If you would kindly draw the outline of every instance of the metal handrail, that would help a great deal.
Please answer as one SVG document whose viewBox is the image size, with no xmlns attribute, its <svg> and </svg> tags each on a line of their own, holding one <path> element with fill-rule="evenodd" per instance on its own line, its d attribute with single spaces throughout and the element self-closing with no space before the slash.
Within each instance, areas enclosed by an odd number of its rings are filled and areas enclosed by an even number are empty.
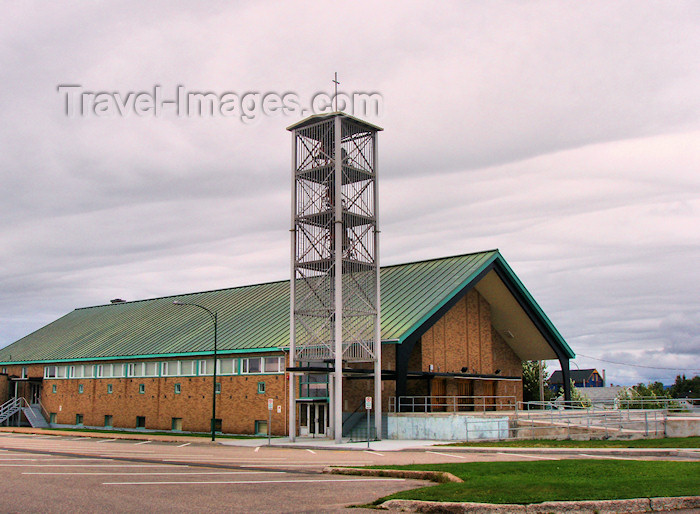
<svg viewBox="0 0 700 514">
<path fill-rule="evenodd" d="M 46 422 L 50 424 L 50 415 L 48 411 L 46 410 L 41 401 L 37 397 L 37 404 L 39 405 L 42 415 L 45 419 Z"/>
<path fill-rule="evenodd" d="M 14 397 L 9 400 L 0 406 L 0 424 L 8 419 L 13 415 L 22 409 L 22 403 L 24 402 L 25 406 L 29 406 L 29 404 L 25 398 L 21 396 L 17 397 Z"/>
<path fill-rule="evenodd" d="M 493 409 L 504 410 L 511 410 L 516 408 L 516 396 L 510 396 L 488 395 L 480 396 L 475 395 L 473 396 L 410 396 L 390 397 L 389 406 L 389 412 L 430 412 L 439 411 L 443 409 L 448 412 L 457 412 Z"/>
</svg>

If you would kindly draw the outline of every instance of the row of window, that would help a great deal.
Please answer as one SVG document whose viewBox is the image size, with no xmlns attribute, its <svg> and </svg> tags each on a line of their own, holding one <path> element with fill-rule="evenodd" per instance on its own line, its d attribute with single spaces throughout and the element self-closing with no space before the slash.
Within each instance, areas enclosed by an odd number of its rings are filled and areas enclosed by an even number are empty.
<svg viewBox="0 0 700 514">
<path fill-rule="evenodd" d="M 199 360 L 186 360 L 154 362 L 136 362 L 112 364 L 45 366 L 44 371 L 44 378 L 53 379 L 106 378 L 201 376 L 213 376 L 213 359 L 201 359 Z M 217 375 L 260 374 L 281 373 L 285 372 L 285 364 L 284 357 L 273 357 L 235 358 L 217 359 Z"/>
<path fill-rule="evenodd" d="M 255 420 L 255 433 L 259 435 L 267 435 L 268 422 L 265 420 Z M 171 430 L 177 432 L 182 431 L 183 422 L 183 418 L 171 418 Z M 136 416 L 135 428 L 140 429 L 146 429 L 146 416 Z M 113 415 L 104 415 L 104 428 L 113 428 Z M 84 414 L 75 414 L 75 425 L 80 426 L 84 425 Z M 218 418 L 214 420 L 214 429 L 217 433 L 222 431 L 222 420 Z M 50 413 L 50 423 L 55 424 L 57 417 L 57 413 Z"/>
<path fill-rule="evenodd" d="M 260 395 L 265 393 L 265 382 L 258 382 L 257 387 L 257 391 Z M 174 394 L 181 394 L 181 383 L 174 383 Z M 215 388 L 216 393 L 220 395 L 222 388 L 220 382 L 217 382 Z M 145 394 L 145 384 L 139 384 L 139 394 Z M 113 384 L 107 384 L 107 393 L 112 395 L 113 391 Z M 79 395 L 84 393 L 84 385 L 79 383 L 78 390 Z M 53 383 L 52 388 L 52 393 L 57 393 L 57 385 Z"/>
</svg>

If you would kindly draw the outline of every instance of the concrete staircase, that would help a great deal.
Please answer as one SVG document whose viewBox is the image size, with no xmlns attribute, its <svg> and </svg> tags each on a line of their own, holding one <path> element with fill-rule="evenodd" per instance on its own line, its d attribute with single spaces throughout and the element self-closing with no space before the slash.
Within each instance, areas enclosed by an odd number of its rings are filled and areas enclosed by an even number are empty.
<svg viewBox="0 0 700 514">
<path fill-rule="evenodd" d="M 50 425 L 44 417 L 41 411 L 41 407 L 37 404 L 33 404 L 26 407 L 22 407 L 22 411 L 25 416 L 27 420 L 33 428 L 50 428 Z"/>
<path fill-rule="evenodd" d="M 25 399 L 20 397 L 18 398 L 12 398 L 0 406 L 0 424 L 4 423 L 17 413 L 22 409 L 23 402 L 26 403 Z"/>
<path fill-rule="evenodd" d="M 362 415 L 356 416 L 345 424 L 343 431 L 343 437 L 349 437 L 350 441 L 365 441 L 368 439 L 367 434 L 367 418 L 366 413 L 362 413 Z M 369 440 L 376 440 L 375 416 L 373 412 L 370 415 L 370 427 Z M 385 412 L 382 415 L 382 439 L 388 439 L 388 429 L 387 427 L 388 417 Z"/>
</svg>

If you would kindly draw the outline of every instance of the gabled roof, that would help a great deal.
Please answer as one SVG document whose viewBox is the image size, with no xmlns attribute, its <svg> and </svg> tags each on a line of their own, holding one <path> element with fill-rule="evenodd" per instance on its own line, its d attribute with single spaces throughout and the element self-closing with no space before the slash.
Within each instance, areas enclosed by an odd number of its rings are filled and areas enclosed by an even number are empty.
<svg viewBox="0 0 700 514">
<path fill-rule="evenodd" d="M 588 380 L 594 372 L 598 373 L 596 369 L 578 369 L 574 370 L 570 370 L 570 374 L 571 380 L 575 381 L 575 382 Z M 557 370 L 552 373 L 549 379 L 549 384 L 562 384 L 562 374 L 561 370 Z"/>
<path fill-rule="evenodd" d="M 0 363 L 93 360 L 141 357 L 200 355 L 211 353 L 213 341 L 212 327 L 206 313 L 199 309 L 178 307 L 172 304 L 174 299 L 201 304 L 218 313 L 218 349 L 221 354 L 275 350 L 287 347 L 289 342 L 289 280 L 255 285 L 75 309 L 66 315 L 0 350 Z M 427 323 L 457 297 L 476 285 L 491 269 L 511 269 L 497 250 L 381 267 L 381 326 L 382 340 L 399 344 L 422 330 Z M 515 287 L 527 304 L 529 315 L 542 330 L 544 339 L 572 358 L 574 354 L 518 279 L 506 278 L 509 286 Z"/>
</svg>

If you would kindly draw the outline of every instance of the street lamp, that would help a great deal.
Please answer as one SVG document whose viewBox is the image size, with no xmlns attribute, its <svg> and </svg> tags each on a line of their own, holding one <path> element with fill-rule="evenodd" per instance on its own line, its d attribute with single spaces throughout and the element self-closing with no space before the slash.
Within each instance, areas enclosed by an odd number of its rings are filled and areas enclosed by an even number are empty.
<svg viewBox="0 0 700 514">
<path fill-rule="evenodd" d="M 215 441 L 216 408 L 216 401 L 217 357 L 217 312 L 213 312 L 209 309 L 199 304 L 183 302 L 176 300 L 172 304 L 183 306 L 193 306 L 204 310 L 209 314 L 214 324 L 214 345 L 213 376 L 212 416 L 211 425 L 211 440 Z"/>
</svg>

